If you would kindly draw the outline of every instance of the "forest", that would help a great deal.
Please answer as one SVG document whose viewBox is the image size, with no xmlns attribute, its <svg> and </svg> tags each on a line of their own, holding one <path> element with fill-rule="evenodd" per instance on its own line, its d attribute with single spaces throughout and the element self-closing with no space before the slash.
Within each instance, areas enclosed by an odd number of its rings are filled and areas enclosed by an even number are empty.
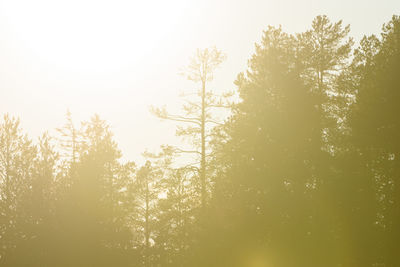
<svg viewBox="0 0 400 267">
<path fill-rule="evenodd" d="M 176 126 L 176 135 L 182 138 L 184 146 L 162 145 L 157 153 L 144 152 L 145 163 L 125 162 L 108 123 L 96 114 L 82 122 L 75 122 L 73 113 L 69 112 L 54 136 L 46 132 L 37 140 L 30 138 L 20 125 L 20 118 L 4 113 L 0 121 L 0 266 L 75 267 L 125 266 L 162 267 L 394 267 L 400 266 L 400 23 L 400 17 L 395 15 L 383 25 L 379 35 L 364 36 L 357 44 L 350 35 L 350 26 L 321 14 L 313 19 L 307 31 L 290 34 L 280 27 L 267 27 L 249 60 L 247 69 L 237 75 L 233 90 L 219 96 L 208 85 L 227 56 L 221 48 L 212 47 L 196 50 L 183 74 L 198 92 L 184 97 L 181 113 L 175 114 L 162 107 L 154 106 L 148 109 L 155 116 Z"/>
</svg>

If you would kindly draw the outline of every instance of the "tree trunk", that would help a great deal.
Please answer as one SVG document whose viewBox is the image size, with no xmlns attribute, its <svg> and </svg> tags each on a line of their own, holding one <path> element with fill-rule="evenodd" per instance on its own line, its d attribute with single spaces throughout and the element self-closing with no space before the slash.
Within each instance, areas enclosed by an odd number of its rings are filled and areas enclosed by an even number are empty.
<svg viewBox="0 0 400 267">
<path fill-rule="evenodd" d="M 201 204 L 202 208 L 204 208 L 206 203 L 206 161 L 205 141 L 206 143 L 205 136 L 205 122 L 206 124 L 205 116 L 206 116 L 205 112 L 205 108 L 206 102 L 205 104 L 206 90 L 205 88 L 206 82 L 204 78 L 202 81 L 202 91 L 201 98 L 202 96 L 201 115 L 201 156 L 200 171 L 201 193 Z"/>
</svg>

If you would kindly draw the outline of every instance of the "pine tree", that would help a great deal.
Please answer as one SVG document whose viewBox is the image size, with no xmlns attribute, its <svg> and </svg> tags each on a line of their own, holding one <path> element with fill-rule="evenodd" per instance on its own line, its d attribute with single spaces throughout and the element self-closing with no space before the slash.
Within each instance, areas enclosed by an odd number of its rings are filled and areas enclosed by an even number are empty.
<svg viewBox="0 0 400 267">
<path fill-rule="evenodd" d="M 222 123 L 215 119 L 211 109 L 228 107 L 225 97 L 219 97 L 212 91 L 207 88 L 207 83 L 213 80 L 213 76 L 216 69 L 225 59 L 225 55 L 219 50 L 214 47 L 210 48 L 198 49 L 183 74 L 187 79 L 196 83 L 200 84 L 200 88 L 195 99 L 191 98 L 186 98 L 186 103 L 183 107 L 184 115 L 175 115 L 168 113 L 165 109 L 155 108 L 152 109 L 153 113 L 160 118 L 190 124 L 186 127 L 178 127 L 177 132 L 178 136 L 185 136 L 193 138 L 194 150 L 190 151 L 178 149 L 177 152 L 192 153 L 200 157 L 199 164 L 193 164 L 192 167 L 197 169 L 197 165 L 199 165 L 198 170 L 201 189 L 201 201 L 203 209 L 207 201 L 209 177 L 207 177 L 207 158 L 210 152 L 208 144 L 210 140 L 209 132 L 212 125 Z"/>
<path fill-rule="evenodd" d="M 6 114 L 0 124 L 0 215 L 1 213 L 0 233 L 1 251 L 0 249 L 1 262 L 6 265 L 18 264 L 19 257 L 18 250 L 20 246 L 28 239 L 32 237 L 30 231 L 26 227 L 31 222 L 31 218 L 24 208 L 22 196 L 29 194 L 32 184 L 32 177 L 35 171 L 34 167 L 34 163 L 37 150 L 27 136 L 22 133 L 19 120 Z"/>
</svg>

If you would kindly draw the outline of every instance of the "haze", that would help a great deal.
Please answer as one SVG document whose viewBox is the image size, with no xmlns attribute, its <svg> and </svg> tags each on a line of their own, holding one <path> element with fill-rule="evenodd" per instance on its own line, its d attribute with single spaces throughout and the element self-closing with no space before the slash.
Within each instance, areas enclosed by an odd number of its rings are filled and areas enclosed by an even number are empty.
<svg viewBox="0 0 400 267">
<path fill-rule="evenodd" d="M 178 75 L 181 67 L 187 65 L 188 59 L 196 49 L 215 45 L 227 54 L 227 59 L 216 72 L 212 88 L 227 90 L 235 89 L 233 83 L 237 74 L 245 69 L 248 60 L 267 25 L 282 25 L 287 32 L 299 32 L 307 29 L 312 18 L 320 14 L 327 14 L 333 21 L 343 19 L 344 24 L 351 24 L 351 35 L 358 39 L 365 34 L 378 33 L 382 24 L 390 19 L 392 15 L 400 13 L 400 2 L 395 0 L 379 1 L 274 1 L 213 1 L 209 0 L 197 1 L 119 1 L 96 1 L 92 0 L 68 1 L 40 1 L 2 0 L 0 6 L 0 114 L 9 113 L 21 118 L 22 127 L 32 136 L 39 136 L 45 129 L 52 131 L 64 121 L 66 110 L 70 110 L 76 123 L 87 119 L 96 112 L 112 125 L 112 129 L 126 158 L 135 161 L 140 160 L 140 154 L 146 149 L 154 150 L 164 143 L 175 144 L 181 140 L 175 136 L 175 124 L 161 121 L 149 113 L 149 105 L 161 106 L 165 104 L 172 109 L 177 108 L 180 91 L 195 89 L 195 85 Z"/>
</svg>

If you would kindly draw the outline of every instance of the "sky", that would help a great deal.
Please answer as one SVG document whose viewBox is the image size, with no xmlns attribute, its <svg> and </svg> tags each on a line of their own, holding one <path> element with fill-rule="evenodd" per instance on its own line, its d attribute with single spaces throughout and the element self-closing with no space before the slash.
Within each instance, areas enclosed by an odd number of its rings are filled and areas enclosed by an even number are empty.
<svg viewBox="0 0 400 267">
<path fill-rule="evenodd" d="M 181 92 L 196 90 L 197 85 L 187 81 L 179 74 L 197 48 L 215 46 L 226 53 L 227 59 L 216 72 L 214 81 L 208 86 L 215 91 L 235 90 L 234 81 L 238 73 L 246 70 L 247 62 L 254 51 L 254 44 L 260 41 L 263 31 L 270 25 L 276 26 L 281 25 L 285 31 L 293 33 L 308 30 L 315 15 L 327 14 L 333 22 L 342 19 L 344 24 L 351 24 L 351 35 L 358 41 L 364 35 L 379 33 L 383 23 L 388 22 L 393 14 L 400 15 L 400 0 L 367 1 L 363 0 L 344 1 L 308 0 L 297 1 L 293 0 L 168 0 L 127 1 L 119 0 L 0 0 L 0 115 L 7 113 L 20 118 L 22 127 L 31 137 L 36 138 L 45 131 L 52 133 L 65 122 L 65 114 L 69 109 L 76 124 L 97 113 L 109 123 L 126 160 L 142 161 L 141 153 L 146 150 L 155 151 L 162 144 L 178 144 L 182 142 L 175 136 L 175 128 L 173 122 L 162 122 L 148 111 L 151 106 L 164 106 L 178 112 Z"/>
</svg>

